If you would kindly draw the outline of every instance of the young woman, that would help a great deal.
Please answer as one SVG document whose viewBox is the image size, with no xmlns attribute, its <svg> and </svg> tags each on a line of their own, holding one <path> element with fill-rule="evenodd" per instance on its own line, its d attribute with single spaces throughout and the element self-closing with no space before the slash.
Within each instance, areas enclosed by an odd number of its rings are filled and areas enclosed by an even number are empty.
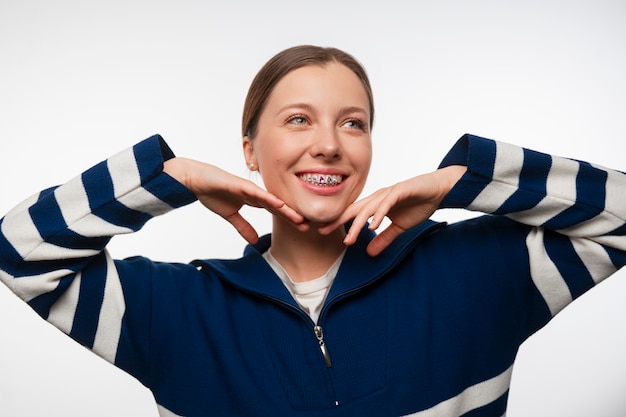
<svg viewBox="0 0 626 417">
<path fill-rule="evenodd" d="M 280 52 L 263 67 L 250 87 L 243 116 L 243 152 L 249 168 L 261 174 L 266 190 L 216 167 L 193 160 L 175 157 L 161 137 L 154 136 L 100 163 L 64 185 L 41 192 L 9 212 L 0 225 L 0 279 L 47 320 L 96 353 L 136 377 L 153 392 L 162 416 L 252 415 L 291 416 L 498 416 L 504 415 L 512 367 L 519 345 L 574 299 L 617 270 L 626 260 L 626 177 L 622 173 L 470 135 L 463 136 L 444 159 L 439 170 L 412 178 L 357 201 L 367 177 L 372 152 L 370 135 L 374 113 L 371 89 L 363 68 L 349 55 L 336 49 L 302 46 Z M 104 247 L 112 236 L 139 230 L 149 219 L 196 200 L 228 221 L 250 244 L 240 260 L 198 260 L 189 265 L 159 263 L 140 257 L 114 261 Z M 244 205 L 263 207 L 273 215 L 272 235 L 260 237 L 239 212 Z M 429 216 L 440 207 L 461 207 L 489 214 L 451 225 L 431 222 Z M 374 233 L 386 216 L 392 223 L 378 235 Z"/>
</svg>

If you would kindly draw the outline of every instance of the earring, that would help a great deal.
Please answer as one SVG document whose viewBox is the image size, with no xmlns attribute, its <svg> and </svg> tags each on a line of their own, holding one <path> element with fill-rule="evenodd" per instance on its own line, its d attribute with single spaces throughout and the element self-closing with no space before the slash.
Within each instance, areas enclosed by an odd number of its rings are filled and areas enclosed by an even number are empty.
<svg viewBox="0 0 626 417">
<path fill-rule="evenodd" d="M 250 165 L 249 166 L 250 170 L 253 170 L 255 166 L 256 165 L 252 162 L 248 164 Z"/>
</svg>

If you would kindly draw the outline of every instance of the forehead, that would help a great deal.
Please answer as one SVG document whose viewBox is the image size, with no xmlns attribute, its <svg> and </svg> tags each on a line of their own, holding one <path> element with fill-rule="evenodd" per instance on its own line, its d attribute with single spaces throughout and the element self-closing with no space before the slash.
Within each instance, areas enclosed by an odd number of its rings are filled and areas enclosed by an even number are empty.
<svg viewBox="0 0 626 417">
<path fill-rule="evenodd" d="M 367 93 L 360 79 L 351 69 L 340 63 L 332 62 L 323 65 L 308 65 L 292 70 L 277 83 L 270 95 L 267 103 L 268 107 L 286 104 L 291 101 L 318 105 L 342 103 L 343 106 L 350 106 L 361 107 L 369 113 L 369 102 Z"/>
</svg>

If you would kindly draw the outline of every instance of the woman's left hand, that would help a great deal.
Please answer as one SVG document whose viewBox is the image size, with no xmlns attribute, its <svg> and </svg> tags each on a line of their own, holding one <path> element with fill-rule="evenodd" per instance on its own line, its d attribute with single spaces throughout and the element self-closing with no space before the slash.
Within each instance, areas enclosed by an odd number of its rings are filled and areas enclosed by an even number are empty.
<svg viewBox="0 0 626 417">
<path fill-rule="evenodd" d="M 360 231 L 371 217 L 369 229 L 376 230 L 386 216 L 391 220 L 391 224 L 371 241 L 367 248 L 367 253 L 371 256 L 375 256 L 382 252 L 393 240 L 405 231 L 428 219 L 439 207 L 442 200 L 465 172 L 467 167 L 461 166 L 449 166 L 427 174 L 420 175 L 379 190 L 369 196 L 350 205 L 338 219 L 320 228 L 319 233 L 328 234 L 353 218 L 353 222 L 344 240 L 345 245 L 350 245 L 355 242 Z"/>
</svg>

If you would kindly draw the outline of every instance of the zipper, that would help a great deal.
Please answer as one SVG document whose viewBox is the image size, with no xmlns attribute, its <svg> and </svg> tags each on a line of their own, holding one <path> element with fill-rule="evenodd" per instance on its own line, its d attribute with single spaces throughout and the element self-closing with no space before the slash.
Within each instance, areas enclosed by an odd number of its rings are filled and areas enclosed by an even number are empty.
<svg viewBox="0 0 626 417">
<path fill-rule="evenodd" d="M 323 330 L 322 326 L 315 324 L 311 318 L 301 309 L 294 306 L 284 301 L 274 297 L 268 296 L 262 296 L 282 305 L 295 312 L 313 325 L 313 330 L 325 363 L 327 370 L 332 367 L 331 359 L 324 338 Z M 334 405 L 337 407 L 341 404 L 336 397 L 336 390 L 334 386 L 334 383 L 329 371 L 329 383 L 335 398 Z"/>
<path fill-rule="evenodd" d="M 265 294 L 260 294 L 241 287 L 239 288 L 254 295 L 271 300 L 298 314 L 314 326 L 313 329 L 316 338 L 327 369 L 331 368 L 332 364 L 329 352 L 324 339 L 323 328 L 312 321 L 310 317 L 301 309 L 278 298 Z M 320 312 L 318 320 L 319 322 L 323 321 L 330 306 L 339 300 L 344 299 L 379 280 L 383 276 L 391 269 L 404 257 L 404 253 L 410 249 L 413 245 L 403 247 L 401 254 L 389 265 L 374 278 L 363 284 L 342 293 L 336 295 L 331 299 L 326 301 Z M 207 266 L 215 272 L 220 279 L 232 285 L 234 284 L 209 264 L 206 264 L 201 261 L 195 261 L 191 263 L 197 267 L 201 267 Z M 426 232 L 432 233 L 432 231 L 443 227 L 446 223 L 441 222 L 430 226 L 420 233 L 420 237 L 426 235 Z M 329 379 L 331 386 L 336 398 L 336 392 L 332 378 L 329 373 Z M 335 406 L 339 406 L 340 402 L 336 399 Z"/>
<path fill-rule="evenodd" d="M 326 368 L 331 368 L 332 364 L 329 352 L 324 340 L 323 332 L 323 328 L 319 325 L 315 325 L 314 328 L 315 335 L 318 341 L 319 346 L 325 362 Z"/>
<path fill-rule="evenodd" d="M 324 340 L 323 329 L 320 325 L 314 325 L 314 331 L 315 335 L 318 341 L 319 347 L 323 356 L 326 368 L 328 369 L 332 367 L 332 363 L 328 349 Z M 336 398 L 336 392 L 333 380 L 331 376 L 330 383 Z M 335 399 L 334 406 L 339 406 L 340 404 L 338 399 Z"/>
</svg>

